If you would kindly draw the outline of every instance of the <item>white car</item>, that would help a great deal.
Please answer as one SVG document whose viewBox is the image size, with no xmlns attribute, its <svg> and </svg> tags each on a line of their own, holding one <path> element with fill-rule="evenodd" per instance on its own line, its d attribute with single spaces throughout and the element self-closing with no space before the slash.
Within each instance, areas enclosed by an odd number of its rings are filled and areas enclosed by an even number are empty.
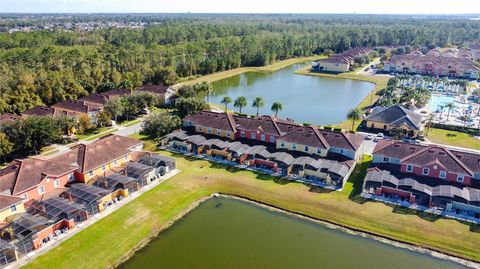
<svg viewBox="0 0 480 269">
<path fill-rule="evenodd" d="M 376 137 L 379 139 L 383 139 L 384 138 L 384 134 L 382 133 L 378 133 Z"/>
<path fill-rule="evenodd" d="M 373 139 L 373 135 L 372 134 L 368 134 L 365 138 L 367 140 L 372 140 Z"/>
</svg>

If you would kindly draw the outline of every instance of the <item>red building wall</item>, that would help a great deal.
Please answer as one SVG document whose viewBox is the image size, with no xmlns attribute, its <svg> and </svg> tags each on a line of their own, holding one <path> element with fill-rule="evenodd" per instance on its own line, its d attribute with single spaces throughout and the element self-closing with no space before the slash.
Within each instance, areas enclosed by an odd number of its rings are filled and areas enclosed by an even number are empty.
<svg viewBox="0 0 480 269">
<path fill-rule="evenodd" d="M 60 188 L 65 187 L 65 186 L 68 182 L 69 174 L 71 173 L 69 173 L 59 177 L 58 178 L 48 177 L 44 178 L 38 185 L 28 190 L 18 194 L 18 196 L 22 196 L 26 193 L 28 196 L 28 200 L 34 199 L 39 200 L 45 195 L 55 190 L 54 181 L 57 179 L 59 180 L 59 184 L 58 188 Z M 44 194 L 39 194 L 38 187 L 43 185 L 44 189 Z"/>
<path fill-rule="evenodd" d="M 255 139 L 253 139 L 253 140 L 262 141 L 261 138 L 262 135 L 265 135 L 265 139 L 264 141 L 270 143 L 275 143 L 277 138 L 276 136 L 266 134 L 258 130 L 257 131 L 247 130 L 243 130 L 244 134 L 244 137 L 241 136 L 241 130 L 240 130 L 236 132 L 235 137 L 236 138 L 243 138 L 247 139 L 252 140 L 252 134 L 253 133 L 255 133 Z M 274 142 L 270 142 L 271 137 L 273 137 L 274 141 L 273 139 Z"/>
<path fill-rule="evenodd" d="M 449 172 L 448 170 L 438 165 L 436 169 L 435 169 L 434 165 L 427 166 L 423 167 L 413 166 L 413 171 L 411 172 L 407 172 L 407 165 L 405 164 L 401 164 L 401 166 L 400 171 L 406 173 L 412 173 L 419 176 L 424 176 L 423 173 L 423 168 L 429 168 L 429 177 L 438 178 L 436 179 L 452 182 L 457 182 L 457 180 L 458 174 Z M 466 175 L 465 174 L 463 184 L 467 186 L 471 186 L 471 177 Z M 447 173 L 446 178 L 444 179 L 439 177 L 440 173 L 440 171 L 446 171 Z"/>
</svg>

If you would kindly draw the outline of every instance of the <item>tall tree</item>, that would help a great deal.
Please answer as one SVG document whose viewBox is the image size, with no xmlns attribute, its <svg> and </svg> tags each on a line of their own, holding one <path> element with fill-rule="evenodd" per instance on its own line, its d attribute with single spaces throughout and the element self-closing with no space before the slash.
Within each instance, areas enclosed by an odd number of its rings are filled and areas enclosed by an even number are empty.
<svg viewBox="0 0 480 269">
<path fill-rule="evenodd" d="M 455 109 L 456 106 L 455 105 L 453 102 L 449 102 L 445 104 L 444 107 L 448 109 L 447 120 L 448 121 L 449 119 L 449 115 L 450 117 L 451 110 Z"/>
<path fill-rule="evenodd" d="M 350 110 L 349 110 L 347 114 L 347 119 L 352 120 L 352 126 L 351 130 L 354 131 L 356 121 L 361 119 L 362 117 L 362 113 L 360 109 L 358 108 L 354 108 Z"/>
<path fill-rule="evenodd" d="M 281 102 L 277 101 L 272 104 L 271 109 L 274 113 L 275 111 L 275 116 L 278 116 L 278 112 L 283 110 L 283 106 Z"/>
<path fill-rule="evenodd" d="M 221 100 L 221 103 L 225 105 L 225 112 L 228 112 L 228 104 L 232 103 L 232 99 L 230 97 L 226 96 Z"/>
<path fill-rule="evenodd" d="M 264 106 L 264 101 L 262 97 L 255 97 L 255 98 L 252 104 L 252 107 L 256 108 L 257 112 L 256 110 L 256 115 L 258 118 L 259 114 L 259 109 Z"/>
<path fill-rule="evenodd" d="M 234 107 L 238 108 L 239 110 L 240 115 L 242 112 L 242 108 L 246 107 L 248 105 L 247 102 L 246 98 L 244 96 L 240 96 L 236 98 L 234 102 Z"/>
</svg>

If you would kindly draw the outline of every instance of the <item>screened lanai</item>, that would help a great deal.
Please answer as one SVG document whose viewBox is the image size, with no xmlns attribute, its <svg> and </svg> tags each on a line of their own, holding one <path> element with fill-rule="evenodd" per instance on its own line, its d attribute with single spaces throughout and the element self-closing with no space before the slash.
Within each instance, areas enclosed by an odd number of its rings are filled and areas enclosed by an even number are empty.
<svg viewBox="0 0 480 269">
<path fill-rule="evenodd" d="M 157 174 L 156 169 L 150 166 L 139 163 L 129 163 L 125 169 L 123 171 L 124 175 L 135 179 L 140 186 L 144 186 L 149 184 L 153 180 L 157 179 L 158 175 Z"/>
<path fill-rule="evenodd" d="M 139 190 L 139 185 L 137 181 L 133 178 L 128 176 L 117 173 L 115 173 L 108 176 L 98 178 L 93 184 L 95 186 L 108 190 L 114 191 L 120 189 L 126 189 L 131 193 L 135 192 Z"/>
<path fill-rule="evenodd" d="M 17 250 L 18 255 L 21 256 L 26 254 L 31 251 L 40 246 L 40 242 L 38 242 L 38 238 L 37 234 L 38 232 L 47 228 L 54 224 L 55 222 L 44 217 L 37 215 L 32 215 L 25 213 L 0 230 L 0 239 L 3 240 L 11 245 L 14 245 Z"/>
<path fill-rule="evenodd" d="M 146 155 L 141 158 L 138 162 L 138 163 L 142 164 L 156 168 L 164 167 L 168 168 L 166 170 L 167 172 L 175 169 L 176 168 L 175 159 L 165 156 L 154 154 L 149 154 L 151 155 Z"/>
<path fill-rule="evenodd" d="M 100 212 L 104 207 L 100 206 L 102 202 L 102 198 L 108 195 L 111 191 L 95 186 L 82 183 L 78 183 L 76 184 L 72 184 L 62 195 L 64 198 L 83 205 L 90 214 L 96 214 Z"/>
<path fill-rule="evenodd" d="M 16 252 L 15 251 L 15 247 L 7 242 L 0 239 L 0 266 L 2 266 L 15 261 L 17 260 Z"/>
<path fill-rule="evenodd" d="M 30 214 L 36 215 L 40 215 L 54 221 L 58 221 L 64 219 L 70 220 L 71 219 L 78 223 L 84 221 L 88 219 L 88 214 L 86 209 L 83 205 L 58 197 L 59 198 L 54 198 L 43 201 L 37 201 L 32 204 L 27 210 Z"/>
</svg>

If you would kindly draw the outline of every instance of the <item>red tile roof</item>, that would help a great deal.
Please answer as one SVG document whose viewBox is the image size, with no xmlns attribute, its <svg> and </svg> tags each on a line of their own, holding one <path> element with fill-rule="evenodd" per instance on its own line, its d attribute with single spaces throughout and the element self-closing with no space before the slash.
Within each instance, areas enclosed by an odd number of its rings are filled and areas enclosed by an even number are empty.
<svg viewBox="0 0 480 269">
<path fill-rule="evenodd" d="M 88 102 L 81 100 L 66 100 L 57 103 L 51 106 L 53 108 L 57 109 L 61 109 L 73 111 L 80 113 L 87 113 L 101 110 L 102 106 L 98 104 Z"/>
<path fill-rule="evenodd" d="M 283 133 L 274 118 L 270 116 L 263 116 L 251 118 L 247 117 L 234 115 L 233 117 L 236 125 L 236 128 L 240 130 L 247 130 L 252 131 L 261 130 L 263 133 L 276 136 L 281 136 Z"/>
<path fill-rule="evenodd" d="M 37 106 L 35 107 L 30 109 L 22 113 L 22 115 L 31 116 L 53 116 L 56 109 L 44 106 Z"/>
<path fill-rule="evenodd" d="M 131 152 L 131 148 L 142 144 L 142 141 L 126 137 L 115 135 L 108 135 L 90 144 L 80 144 L 70 148 L 70 151 L 50 159 L 49 160 L 65 164 L 76 165 L 80 173 L 84 173 L 120 158 Z"/>
<path fill-rule="evenodd" d="M 48 160 L 44 160 L 32 158 L 21 160 L 16 160 L 9 166 L 0 172 L 0 181 L 3 185 L 5 182 L 5 187 L 9 187 L 12 195 L 17 195 L 39 184 L 44 178 L 49 177 L 56 178 L 77 170 L 76 166 L 62 164 Z M 12 179 L 14 180 L 12 185 Z"/>
<path fill-rule="evenodd" d="M 186 121 L 191 122 L 196 125 L 209 128 L 213 128 L 227 131 L 236 132 L 236 127 L 234 117 L 230 114 L 224 113 L 220 113 L 208 111 L 202 111 L 187 117 L 183 120 Z"/>
<path fill-rule="evenodd" d="M 312 147 L 328 149 L 330 148 L 330 144 L 327 141 L 325 137 L 321 134 L 317 128 L 313 127 L 299 127 L 292 131 L 293 132 L 288 133 L 280 138 L 279 139 L 287 142 L 292 143 L 310 146 Z"/>
<path fill-rule="evenodd" d="M 17 204 L 21 203 L 23 200 L 23 198 L 10 196 L 0 194 L 0 211 L 10 207 Z"/>
</svg>

